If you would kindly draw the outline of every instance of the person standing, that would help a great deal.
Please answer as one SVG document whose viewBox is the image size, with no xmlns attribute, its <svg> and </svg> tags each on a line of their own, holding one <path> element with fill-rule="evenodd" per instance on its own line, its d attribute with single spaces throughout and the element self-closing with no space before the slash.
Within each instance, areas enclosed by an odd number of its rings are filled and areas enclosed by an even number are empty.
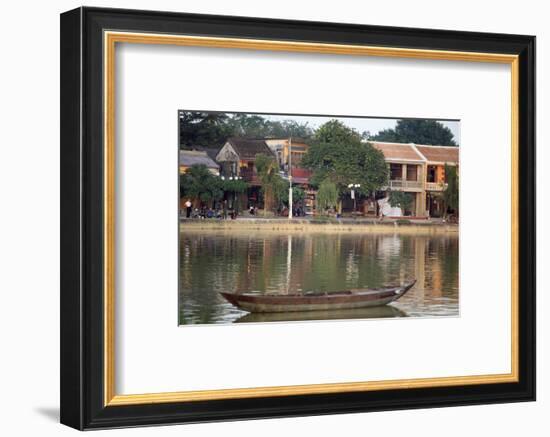
<svg viewBox="0 0 550 437">
<path fill-rule="evenodd" d="M 186 212 L 186 217 L 189 218 L 190 218 L 192 210 L 192 204 L 190 200 L 189 199 L 185 202 Z"/>
<path fill-rule="evenodd" d="M 223 219 L 225 220 L 227 219 L 228 209 L 228 204 L 227 200 L 224 200 L 223 203 Z"/>
</svg>

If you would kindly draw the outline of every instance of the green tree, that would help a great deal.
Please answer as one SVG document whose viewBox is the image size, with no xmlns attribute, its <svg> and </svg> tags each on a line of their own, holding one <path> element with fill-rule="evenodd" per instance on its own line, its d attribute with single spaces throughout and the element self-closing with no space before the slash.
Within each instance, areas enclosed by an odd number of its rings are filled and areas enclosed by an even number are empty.
<svg viewBox="0 0 550 437">
<path fill-rule="evenodd" d="M 408 119 L 404 120 L 398 120 L 395 129 L 385 129 L 369 139 L 376 141 L 406 143 L 424 144 L 431 145 L 457 146 L 452 131 L 447 127 L 437 121 L 432 120 L 414 119 Z"/>
<path fill-rule="evenodd" d="M 445 164 L 445 177 L 447 186 L 443 193 L 443 198 L 446 206 L 445 210 L 449 208 L 455 211 L 458 217 L 459 211 L 459 182 L 458 171 L 456 166 L 452 166 Z"/>
<path fill-rule="evenodd" d="M 284 189 L 285 182 L 279 174 L 279 165 L 274 157 L 263 154 L 257 154 L 255 158 L 255 165 L 257 170 L 258 178 L 261 184 L 261 189 L 264 199 L 264 216 L 268 210 L 273 210 L 277 203 Z"/>
<path fill-rule="evenodd" d="M 231 192 L 240 194 L 245 192 L 249 186 L 244 180 L 240 179 L 226 179 L 222 181 L 222 186 L 223 190 L 227 192 Z"/>
<path fill-rule="evenodd" d="M 413 199 L 411 194 L 401 191 L 390 191 L 389 198 L 389 202 L 392 207 L 399 207 L 402 211 L 403 215 L 406 210 L 410 208 Z"/>
<path fill-rule="evenodd" d="M 180 197 L 187 197 L 200 200 L 201 202 L 208 203 L 219 200 L 223 197 L 223 185 L 220 178 L 212 174 L 206 166 L 202 164 L 191 166 L 184 174 L 180 176 Z"/>
<path fill-rule="evenodd" d="M 228 193 L 232 196 L 233 200 L 233 208 L 238 212 L 241 208 L 239 197 L 236 195 L 243 193 L 247 190 L 249 186 L 246 182 L 241 179 L 226 179 L 222 180 L 222 188 L 224 192 Z"/>
<path fill-rule="evenodd" d="M 382 152 L 363 140 L 361 134 L 337 120 L 332 120 L 319 127 L 315 133 L 313 140 L 307 152 L 302 160 L 301 165 L 312 170 L 313 174 L 310 182 L 315 186 L 319 186 L 324 181 L 329 180 L 336 185 L 338 195 L 341 196 L 348 192 L 349 183 L 360 184 L 360 188 L 356 189 L 356 195 L 362 195 L 371 196 L 374 191 L 378 190 L 387 183 L 388 171 Z"/>
<path fill-rule="evenodd" d="M 285 120 L 270 120 L 261 115 L 251 114 L 190 111 L 179 111 L 179 125 L 180 149 L 191 149 L 195 147 L 218 148 L 231 136 L 273 138 L 300 137 L 306 139 L 313 135 L 313 130 L 308 124 L 289 119 Z"/>
<path fill-rule="evenodd" d="M 304 139 L 308 139 L 312 137 L 313 133 L 313 129 L 309 125 L 307 122 L 303 123 L 300 123 L 294 120 L 285 120 L 281 122 L 272 122 L 272 137 L 296 137 Z"/>
<path fill-rule="evenodd" d="M 196 146 L 207 147 L 220 147 L 232 133 L 231 127 L 228 123 L 229 117 L 223 113 L 180 111 L 179 116 L 179 126 L 180 148 L 185 149 L 190 149 Z"/>
<path fill-rule="evenodd" d="M 295 186 L 293 186 L 292 191 L 293 203 L 296 203 L 304 200 L 305 198 L 305 193 L 303 189 L 299 187 Z M 288 206 L 289 200 L 288 196 L 289 194 L 288 183 L 286 183 L 286 187 L 285 188 L 282 192 L 280 196 L 280 201 L 286 206 Z"/>
<path fill-rule="evenodd" d="M 327 178 L 320 183 L 317 193 L 316 198 L 317 210 L 323 212 L 330 208 L 335 207 L 338 201 L 338 191 L 336 186 L 331 180 Z"/>
<path fill-rule="evenodd" d="M 267 119 L 261 115 L 251 114 L 234 114 L 228 119 L 228 124 L 235 136 L 271 138 L 283 138 L 291 136 L 297 137 L 308 138 L 312 136 L 313 130 L 309 127 L 308 123 L 300 123 L 294 120 L 284 120 L 280 121 Z"/>
</svg>

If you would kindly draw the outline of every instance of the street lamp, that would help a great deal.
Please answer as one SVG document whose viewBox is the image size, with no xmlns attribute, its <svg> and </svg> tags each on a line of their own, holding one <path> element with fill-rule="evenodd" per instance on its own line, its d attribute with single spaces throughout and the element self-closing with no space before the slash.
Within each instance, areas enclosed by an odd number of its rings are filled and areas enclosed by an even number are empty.
<svg viewBox="0 0 550 437">
<path fill-rule="evenodd" d="M 293 201 L 292 178 L 292 136 L 290 136 L 289 139 L 288 159 L 289 165 L 288 175 L 289 179 L 289 193 L 288 197 L 289 199 L 289 203 L 288 218 L 292 220 L 293 214 Z"/>
<path fill-rule="evenodd" d="M 354 203 L 354 216 L 356 213 L 356 202 L 355 189 L 360 188 L 361 185 L 359 184 L 352 184 L 354 183 L 350 184 L 349 183 L 348 187 L 351 191 L 351 198 L 353 199 Z"/>
<path fill-rule="evenodd" d="M 236 214 L 238 214 L 238 203 L 236 187 L 234 185 L 233 194 L 233 208 Z M 231 179 L 236 180 L 234 181 L 240 180 L 243 178 L 239 176 L 235 176 L 232 178 L 230 176 L 230 181 Z"/>
</svg>

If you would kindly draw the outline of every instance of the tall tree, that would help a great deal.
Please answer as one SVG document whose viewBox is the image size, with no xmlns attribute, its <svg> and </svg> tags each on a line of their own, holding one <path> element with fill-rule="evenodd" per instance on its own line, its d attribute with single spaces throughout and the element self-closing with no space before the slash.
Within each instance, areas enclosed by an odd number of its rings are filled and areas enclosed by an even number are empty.
<svg viewBox="0 0 550 437">
<path fill-rule="evenodd" d="M 232 208 L 237 212 L 241 210 L 240 202 L 238 194 L 244 193 L 248 187 L 248 183 L 241 179 L 236 179 L 231 178 L 222 180 L 222 188 L 224 192 L 229 193 L 232 199 Z"/>
<path fill-rule="evenodd" d="M 388 142 L 409 143 L 433 145 L 453 146 L 457 146 L 452 131 L 447 127 L 437 121 L 432 120 L 414 119 L 406 119 L 404 120 L 398 120 L 395 128 L 382 130 L 376 135 L 370 138 L 371 140 Z"/>
<path fill-rule="evenodd" d="M 205 165 L 201 164 L 191 166 L 184 174 L 180 176 L 180 196 L 194 199 L 198 199 L 202 202 L 209 203 L 212 201 L 220 200 L 223 196 L 223 184 L 220 178 L 213 175 Z"/>
<path fill-rule="evenodd" d="M 305 193 L 303 189 L 297 186 L 293 186 L 292 191 L 292 196 L 294 205 L 299 202 L 303 201 L 305 198 Z M 289 207 L 289 188 L 287 182 L 281 192 L 279 201 L 285 206 Z"/>
<path fill-rule="evenodd" d="M 390 205 L 393 207 L 399 207 L 404 215 L 405 211 L 410 208 L 413 199 L 411 194 L 406 192 L 400 191 L 390 191 L 388 200 Z"/>
<path fill-rule="evenodd" d="M 455 211 L 457 217 L 459 213 L 459 182 L 458 171 L 456 166 L 452 166 L 445 164 L 445 177 L 447 185 L 443 194 L 444 201 L 446 206 L 446 209 L 449 208 Z"/>
<path fill-rule="evenodd" d="M 180 111 L 179 116 L 180 149 L 190 149 L 196 146 L 207 147 L 217 147 L 221 146 L 228 136 L 232 135 L 231 127 L 228 124 L 229 117 L 224 113 L 195 112 L 187 111 Z"/>
<path fill-rule="evenodd" d="M 281 195 L 285 185 L 284 181 L 279 174 L 279 165 L 274 157 L 263 154 L 257 154 L 255 158 L 255 164 L 257 171 L 258 177 L 261 183 L 262 188 L 261 188 L 264 199 L 264 216 L 268 210 L 273 210 L 277 203 Z"/>
<path fill-rule="evenodd" d="M 191 111 L 180 111 L 179 115 L 180 133 L 180 149 L 191 149 L 195 147 L 218 148 L 231 136 L 270 138 L 300 137 L 306 139 L 313 135 L 313 130 L 307 123 L 302 123 L 289 119 L 280 121 L 270 120 L 264 116 L 253 114 L 216 113 Z"/>
<path fill-rule="evenodd" d="M 379 189 L 387 183 L 388 171 L 382 152 L 376 149 L 370 144 L 362 140 L 362 135 L 353 129 L 348 127 L 338 120 L 331 120 L 318 128 L 311 144 L 300 165 L 313 170 L 313 175 L 310 182 L 317 187 L 324 181 L 328 180 L 334 183 L 340 197 L 348 190 L 349 183 L 361 185 L 356 190 L 356 194 L 370 196 L 373 192 Z"/>
<path fill-rule="evenodd" d="M 261 115 L 249 114 L 234 114 L 228 119 L 228 124 L 233 132 L 233 135 L 249 137 L 276 138 L 297 137 L 308 138 L 312 136 L 313 131 L 307 123 L 300 123 L 294 120 L 281 120 L 283 121 L 270 120 Z"/>
<path fill-rule="evenodd" d="M 338 200 L 338 191 L 336 185 L 331 181 L 327 178 L 320 183 L 317 194 L 316 199 L 317 209 L 322 212 L 326 211 L 330 208 L 336 207 Z"/>
</svg>

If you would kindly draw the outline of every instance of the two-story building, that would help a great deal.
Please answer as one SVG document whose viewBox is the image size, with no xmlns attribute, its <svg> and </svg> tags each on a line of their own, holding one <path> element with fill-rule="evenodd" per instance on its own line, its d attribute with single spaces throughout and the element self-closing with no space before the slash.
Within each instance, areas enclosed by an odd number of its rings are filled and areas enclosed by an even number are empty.
<svg viewBox="0 0 550 437">
<path fill-rule="evenodd" d="M 290 165 L 293 167 L 299 167 L 302 159 L 309 147 L 304 139 L 292 137 L 293 138 L 270 138 L 265 140 L 266 143 L 276 156 L 281 170 L 287 173 Z"/>
<path fill-rule="evenodd" d="M 403 191 L 408 193 L 412 196 L 412 201 L 409 210 L 403 212 L 404 215 L 409 215 L 421 217 L 425 216 L 424 198 L 425 194 L 424 183 L 424 178 L 425 160 L 422 156 L 412 144 L 377 142 L 371 142 L 371 144 L 382 152 L 388 166 L 389 174 L 388 186 L 382 188 L 383 191 Z"/>
<path fill-rule="evenodd" d="M 458 166 L 459 162 L 459 148 L 448 146 L 418 145 L 410 143 L 394 143 L 370 141 L 371 144 L 383 153 L 389 169 L 389 177 L 388 186 L 382 190 L 404 191 L 412 196 L 412 202 L 409 210 L 403 212 L 404 214 L 419 217 L 441 217 L 444 213 L 443 208 L 442 193 L 446 189 L 445 176 L 445 165 Z"/>
<path fill-rule="evenodd" d="M 272 138 L 266 139 L 266 143 L 275 155 L 284 178 L 288 179 L 291 174 L 293 186 L 299 186 L 304 190 L 305 196 L 302 206 L 307 214 L 312 214 L 315 208 L 316 190 L 312 189 L 309 184 L 309 180 L 312 175 L 312 171 L 301 167 L 301 162 L 310 147 L 303 138 L 294 137 L 288 138 Z"/>
<path fill-rule="evenodd" d="M 221 165 L 221 175 L 225 177 L 239 177 L 248 183 L 253 186 L 260 185 L 255 164 L 256 156 L 262 154 L 267 156 L 276 157 L 263 139 L 255 139 L 232 137 L 227 140 L 216 156 L 216 161 Z"/>
<path fill-rule="evenodd" d="M 237 137 L 233 137 L 228 139 L 216 155 L 216 161 L 220 164 L 221 174 L 224 178 L 241 178 L 250 185 L 248 192 L 242 195 L 240 201 L 242 205 L 247 207 L 249 204 L 256 205 L 259 201 L 261 184 L 258 178 L 257 170 L 255 165 L 256 155 L 261 154 L 277 158 L 276 156 L 263 139 L 254 139 Z"/>
<path fill-rule="evenodd" d="M 444 205 L 442 201 L 442 193 L 446 188 L 446 184 L 445 165 L 458 167 L 459 163 L 459 148 L 450 146 L 438 146 L 416 145 L 415 147 L 425 159 L 425 169 L 426 213 L 432 217 L 441 217 L 444 213 L 443 209 Z"/>
</svg>

